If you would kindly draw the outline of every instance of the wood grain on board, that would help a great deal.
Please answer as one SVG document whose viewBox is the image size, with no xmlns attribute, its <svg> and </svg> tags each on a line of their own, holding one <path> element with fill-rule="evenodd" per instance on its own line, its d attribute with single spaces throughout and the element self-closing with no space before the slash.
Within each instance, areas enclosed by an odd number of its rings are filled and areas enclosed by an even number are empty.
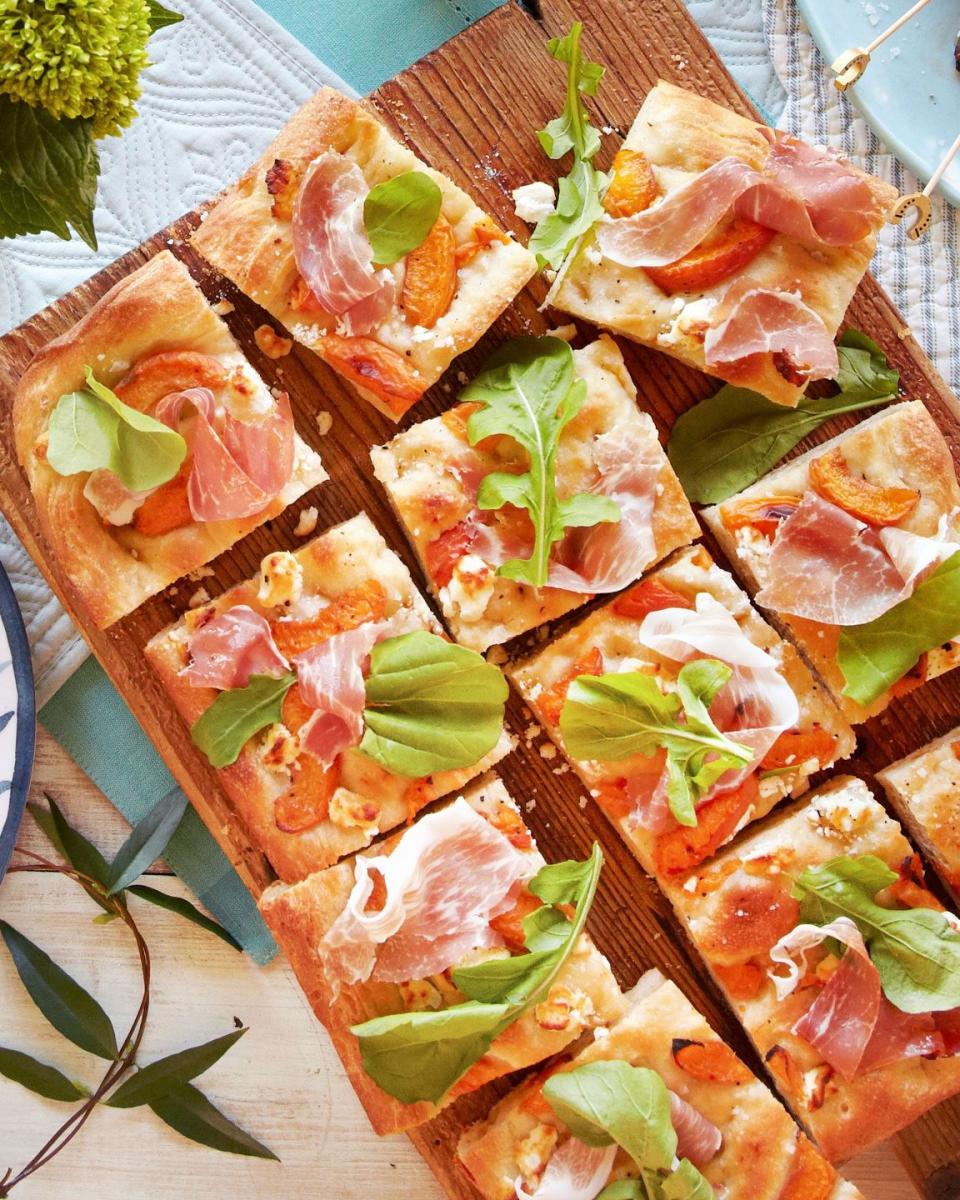
<svg viewBox="0 0 960 1200">
<path fill-rule="evenodd" d="M 110 286 L 166 245 L 183 260 L 210 299 L 228 298 L 236 307 L 226 320 L 263 378 L 290 392 L 299 432 L 321 452 L 331 480 L 216 560 L 205 586 L 212 595 L 253 574 L 266 551 L 298 544 L 292 531 L 302 506 L 317 505 L 320 529 L 366 509 L 423 586 L 422 577 L 370 469 L 368 447 L 389 438 L 396 428 L 352 394 L 320 360 L 301 348 L 276 362 L 261 355 L 251 336 L 265 315 L 193 254 L 185 241 L 202 216 L 187 215 L 0 340 L 0 498 L 6 515 L 186 792 L 254 894 L 273 878 L 269 865 L 232 818 L 228 801 L 142 656 L 144 642 L 181 613 L 197 584 L 175 585 L 105 632 L 96 630 L 44 544 L 30 493 L 13 453 L 10 398 L 17 379 L 39 346 L 67 329 Z M 661 76 L 744 112 L 754 113 L 678 0 L 543 0 L 541 24 L 513 5 L 499 9 L 375 92 L 370 99 L 399 138 L 473 194 L 500 223 L 527 237 L 513 214 L 511 188 L 556 172 L 541 152 L 533 132 L 560 110 L 564 72 L 546 53 L 546 38 L 564 32 L 577 15 L 585 21 L 584 51 L 608 67 L 599 96 L 589 102 L 597 125 L 608 129 L 597 164 L 606 167 L 648 88 Z M 585 855 L 594 837 L 604 846 L 607 862 L 591 922 L 592 933 L 624 986 L 654 964 L 675 980 L 759 1070 L 738 1026 L 710 984 L 659 891 L 644 875 L 570 772 L 559 776 L 524 736 L 521 749 L 497 768 L 511 791 L 522 803 L 537 802 L 528 817 L 547 860 Z M 953 727 L 960 712 L 960 674 L 955 671 L 906 696 L 860 730 L 858 755 L 843 766 L 870 780 L 873 771 Z M 851 306 L 847 322 L 876 339 L 900 372 L 904 394 L 925 400 L 960 460 L 960 409 L 879 286 L 867 278 Z M 928 1114 L 896 1140 L 908 1168 L 930 1197 L 953 1196 L 960 1149 L 960 1102 L 953 1101 Z M 621 342 L 641 400 L 665 436 L 679 413 L 716 388 L 716 381 L 649 350 Z M 474 372 L 495 345 L 519 332 L 543 333 L 552 323 L 537 308 L 545 288 L 536 280 L 483 339 L 411 413 L 404 424 L 436 414 L 451 403 L 459 371 Z M 502 1087 L 493 1086 L 465 1099 L 411 1136 L 450 1195 L 465 1200 L 476 1195 L 453 1166 L 453 1147 L 464 1122 L 482 1114 Z M 514 698 L 508 720 L 521 736 L 530 724 Z M 831 421 L 812 440 L 821 441 L 855 422 L 849 417 Z M 319 437 L 316 419 L 319 412 L 333 414 L 332 429 Z"/>
</svg>

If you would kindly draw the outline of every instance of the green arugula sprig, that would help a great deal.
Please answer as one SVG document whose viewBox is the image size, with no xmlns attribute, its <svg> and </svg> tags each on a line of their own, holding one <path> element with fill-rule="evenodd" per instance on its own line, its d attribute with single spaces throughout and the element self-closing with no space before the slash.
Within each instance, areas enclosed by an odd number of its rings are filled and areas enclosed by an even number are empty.
<svg viewBox="0 0 960 1200">
<path fill-rule="evenodd" d="M 529 248 L 536 255 L 539 266 L 557 269 L 580 237 L 591 229 L 603 214 L 601 199 L 608 182 L 608 175 L 593 168 L 591 161 L 600 147 L 600 134 L 592 125 L 582 100 L 583 95 L 596 95 L 605 68 L 582 58 L 580 48 L 582 23 L 575 21 L 566 37 L 551 39 L 548 44 L 549 53 L 556 61 L 567 64 L 567 94 L 563 113 L 536 134 L 542 148 L 551 159 L 559 159 L 572 151 L 574 160 L 570 173 L 559 180 L 555 210 L 538 223 L 531 237 Z"/>
<path fill-rule="evenodd" d="M 509 504 L 527 510 L 534 530 L 534 543 L 529 559 L 512 558 L 497 569 L 499 575 L 540 587 L 547 583 L 551 550 L 569 528 L 620 521 L 620 508 L 611 498 L 585 492 L 560 500 L 556 486 L 556 458 L 561 433 L 580 410 L 587 394 L 585 381 L 575 378 L 572 349 L 565 341 L 550 337 L 519 337 L 507 343 L 491 356 L 478 376 L 460 393 L 460 400 L 482 406 L 468 419 L 467 430 L 471 446 L 493 435 L 508 435 L 529 454 L 529 470 L 521 475 L 494 471 L 482 479 L 476 501 L 481 510 L 495 510 Z"/>
<path fill-rule="evenodd" d="M 186 798 L 176 793 L 160 801 L 133 830 L 111 864 L 66 819 L 57 803 L 47 795 L 49 808 L 31 804 L 29 809 L 45 834 L 69 865 L 65 867 L 19 847 L 16 853 L 75 880 L 103 912 L 94 920 L 98 925 L 119 920 L 128 927 L 136 945 L 143 978 L 142 1000 L 127 1034 L 120 1040 L 106 1011 L 95 998 L 37 945 L 5 921 L 0 921 L 0 933 L 26 991 L 45 1018 L 66 1040 L 109 1064 L 99 1083 L 93 1089 L 26 1053 L 0 1046 L 0 1075 L 48 1099 L 80 1104 L 35 1157 L 16 1173 L 10 1167 L 0 1178 L 0 1198 L 5 1198 L 74 1138 L 98 1104 L 117 1108 L 150 1107 L 164 1122 L 189 1139 L 225 1152 L 275 1159 L 275 1155 L 216 1109 L 190 1082 L 214 1065 L 247 1031 L 242 1026 L 223 1036 L 143 1065 L 137 1061 L 149 1013 L 152 970 L 150 952 L 127 900 L 130 894 L 176 913 L 241 950 L 229 933 L 185 900 L 145 886 L 131 886 L 132 881 L 162 853 L 185 812 Z M 10 871 L 27 869 L 18 862 Z"/>
<path fill-rule="evenodd" d="M 641 1178 L 618 1181 L 604 1188 L 597 1200 L 712 1200 L 714 1193 L 708 1181 L 687 1158 L 675 1168 L 678 1140 L 672 1123 L 669 1092 L 660 1074 L 648 1068 L 634 1067 L 621 1060 L 603 1060 L 551 1075 L 541 1091 L 562 1123 L 581 1141 L 593 1147 L 620 1146 L 633 1159 Z"/>
<path fill-rule="evenodd" d="M 895 1007 L 910 1014 L 949 1010 L 960 1006 L 960 934 L 944 913 L 933 909 L 915 908 L 900 909 L 883 907 L 876 902 L 876 894 L 896 882 L 898 875 L 873 854 L 854 857 L 838 857 L 818 867 L 807 868 L 796 880 L 792 895 L 801 902 L 801 920 L 822 926 L 841 916 L 851 919 L 862 935 L 870 957 L 879 972 L 883 992 Z"/>
<path fill-rule="evenodd" d="M 960 550 L 918 583 L 910 595 L 885 613 L 866 624 L 841 628 L 836 660 L 846 682 L 842 693 L 863 706 L 872 703 L 915 666 L 923 654 L 955 639 L 960 633 Z"/>
<path fill-rule="evenodd" d="M 436 1011 L 405 1012 L 383 1016 L 351 1027 L 359 1042 L 365 1072 L 387 1093 L 404 1103 L 439 1100 L 522 1014 L 545 997 L 572 954 L 585 925 L 596 890 L 603 860 L 599 845 L 594 845 L 591 857 L 583 862 L 569 861 L 543 867 L 527 886 L 544 904 L 523 920 L 526 953 L 506 958 L 494 958 L 455 970 L 452 979 L 468 1000 L 449 1008 Z M 574 905 L 572 920 L 558 906 Z"/>
<path fill-rule="evenodd" d="M 701 503 L 721 503 L 765 474 L 801 440 L 833 416 L 885 404 L 896 398 L 900 374 L 889 366 L 881 349 L 865 335 L 851 329 L 842 335 L 838 347 L 840 365 L 836 381 L 839 389 L 837 395 L 819 399 L 803 399 L 796 409 L 780 406 L 751 390 L 727 385 L 680 416 L 674 426 L 667 448 L 669 458 L 689 499 Z"/>
<path fill-rule="evenodd" d="M 393 264 L 421 245 L 432 229 L 439 215 L 442 202 L 442 193 L 436 182 L 422 171 L 406 171 L 373 187 L 367 195 L 363 210 L 365 229 L 372 249 L 374 264 L 381 266 Z"/>
<path fill-rule="evenodd" d="M 716 727 L 709 714 L 709 706 L 730 678 L 731 669 L 717 659 L 699 659 L 684 665 L 677 676 L 677 692 L 662 692 L 656 678 L 636 671 L 596 676 L 578 676 L 570 685 L 560 718 L 560 729 L 567 751 L 578 760 L 618 761 L 636 754 L 651 756 L 661 749 L 666 750 L 667 786 L 670 811 L 680 825 L 697 825 L 696 805 L 727 770 L 745 767 L 752 761 L 753 751 L 732 741 Z"/>
<path fill-rule="evenodd" d="M 475 765 L 495 747 L 502 731 L 508 686 L 500 670 L 475 652 L 424 630 L 382 640 L 372 651 L 370 669 L 365 679 L 364 735 L 357 749 L 395 775 L 414 778 Z M 223 690 L 190 729 L 192 741 L 218 769 L 234 763 L 248 740 L 263 729 L 281 720 L 284 698 L 298 676 L 287 671 L 278 677 L 253 675 L 245 687 Z"/>
</svg>

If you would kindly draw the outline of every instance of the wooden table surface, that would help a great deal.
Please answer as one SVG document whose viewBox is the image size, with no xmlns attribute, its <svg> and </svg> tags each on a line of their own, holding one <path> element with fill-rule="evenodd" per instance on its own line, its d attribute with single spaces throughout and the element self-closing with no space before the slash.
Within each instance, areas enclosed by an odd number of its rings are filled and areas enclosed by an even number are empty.
<svg viewBox="0 0 960 1200">
<path fill-rule="evenodd" d="M 442 1200 L 442 1192 L 411 1143 L 403 1136 L 381 1139 L 372 1133 L 325 1033 L 313 1016 L 286 963 L 278 960 L 264 970 L 198 928 L 152 906 L 132 900 L 153 957 L 155 983 L 143 1061 L 228 1032 L 237 1017 L 250 1027 L 248 1034 L 199 1082 L 220 1108 L 279 1154 L 282 1165 L 225 1155 L 191 1144 L 159 1122 L 148 1109 L 121 1111 L 100 1109 L 66 1151 L 11 1194 L 18 1200 L 265 1200 L 283 1195 L 284 1200 L 366 1200 L 381 1193 L 393 1200 Z M 46 870 L 32 870 L 10 874 L 0 887 L 0 916 L 41 945 L 99 999 L 120 1027 L 133 1016 L 141 981 L 124 928 L 92 924 L 97 910 L 74 883 Z M 52 739 L 40 731 L 33 788 L 36 801 L 47 791 L 58 800 L 71 822 L 111 855 L 126 835 L 127 824 Z M 6 954 L 0 948 L 0 1043 L 27 1051 L 90 1083 L 95 1081 L 98 1061 L 71 1046 L 49 1028 L 27 997 Z M 69 1110 L 0 1079 L 0 1170 L 20 1166 L 39 1148 Z M 845 1171 L 870 1200 L 912 1200 L 919 1195 L 886 1145 L 848 1164 Z M 48 844 L 28 816 L 19 843 L 49 856 Z M 153 883 L 173 894 L 186 891 L 159 863 Z"/>
</svg>

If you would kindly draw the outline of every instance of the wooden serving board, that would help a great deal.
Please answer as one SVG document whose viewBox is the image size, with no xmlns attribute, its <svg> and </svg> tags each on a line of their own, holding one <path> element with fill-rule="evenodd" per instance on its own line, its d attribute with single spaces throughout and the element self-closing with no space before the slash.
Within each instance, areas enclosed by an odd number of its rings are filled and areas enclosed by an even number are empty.
<svg viewBox="0 0 960 1200">
<path fill-rule="evenodd" d="M 39 347 L 68 328 L 112 285 L 166 245 L 184 261 L 211 300 L 227 297 L 236 307 L 226 320 L 264 379 L 289 391 L 300 433 L 320 450 L 332 480 L 219 558 L 204 585 L 213 595 L 254 573 L 267 550 L 298 545 L 292 531 L 304 503 L 318 506 L 320 529 L 366 509 L 426 592 L 418 567 L 370 469 L 368 448 L 389 438 L 396 428 L 351 393 L 321 361 L 302 349 L 276 362 L 262 356 L 252 337 L 265 315 L 194 255 L 185 241 L 201 216 L 191 212 L 0 340 L 0 506 L 176 777 L 255 895 L 274 877 L 266 859 L 243 837 L 214 773 L 197 751 L 142 655 L 144 642 L 182 612 L 197 583 L 176 584 L 104 633 L 93 626 L 41 536 L 32 498 L 15 458 L 10 406 L 15 382 Z M 370 99 L 399 138 L 474 195 L 499 222 L 525 239 L 528 231 L 513 216 L 511 188 L 553 172 L 533 133 L 560 110 L 564 84 L 562 70 L 546 55 L 546 37 L 562 34 L 577 16 L 585 20 L 584 52 L 608 67 L 599 95 L 591 104 L 598 127 L 611 127 L 597 164 L 606 167 L 648 88 L 661 76 L 748 114 L 756 115 L 678 0 L 584 0 L 576 12 L 569 0 L 543 0 L 540 22 L 513 4 L 498 10 L 375 92 Z M 761 1068 L 681 932 L 665 899 L 613 832 L 571 773 L 555 776 L 546 760 L 522 736 L 520 749 L 497 769 L 520 802 L 537 801 L 529 820 L 547 860 L 585 855 L 594 837 L 604 846 L 607 861 L 590 929 L 625 987 L 652 965 L 674 978 L 759 1072 Z M 948 730 L 960 717 L 960 672 L 953 672 L 908 695 L 860 730 L 860 751 L 845 767 L 870 780 L 875 770 Z M 960 409 L 879 286 L 868 277 L 851 306 L 848 323 L 874 337 L 900 371 L 904 394 L 925 400 L 960 460 Z M 945 1200 L 960 1193 L 960 1100 L 941 1105 L 897 1139 L 899 1151 L 929 1200 Z M 644 405 L 665 437 L 677 415 L 718 387 L 716 382 L 661 355 L 625 342 L 621 343 Z M 543 333 L 551 324 L 538 310 L 545 286 L 536 280 L 477 346 L 415 408 L 405 424 L 436 414 L 452 403 L 458 369 L 472 374 L 496 345 L 520 332 Z M 411 1136 L 452 1198 L 474 1200 L 476 1194 L 454 1168 L 453 1147 L 465 1122 L 483 1114 L 502 1087 L 493 1086 L 465 1099 Z M 510 725 L 520 735 L 531 725 L 514 697 L 509 710 Z M 821 428 L 815 440 L 823 440 L 854 422 L 846 417 Z M 320 438 L 315 417 L 323 410 L 334 416 L 330 432 Z"/>
</svg>

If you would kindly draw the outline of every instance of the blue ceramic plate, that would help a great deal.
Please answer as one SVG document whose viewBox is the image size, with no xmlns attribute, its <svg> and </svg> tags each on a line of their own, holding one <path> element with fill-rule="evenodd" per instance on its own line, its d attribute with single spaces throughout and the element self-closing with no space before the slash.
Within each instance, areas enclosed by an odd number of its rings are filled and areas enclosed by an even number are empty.
<svg viewBox="0 0 960 1200">
<path fill-rule="evenodd" d="M 0 566 L 0 881 L 6 870 L 26 803 L 34 754 L 36 722 L 32 669 L 26 633 L 14 593 L 6 574 Z"/>
<path fill-rule="evenodd" d="M 879 137 L 925 184 L 960 131 L 960 73 L 954 68 L 953 49 L 960 26 L 960 9 L 954 0 L 931 0 L 929 5 L 877 49 L 862 79 L 846 92 Z M 913 0 L 797 0 L 798 7 L 828 65 L 849 47 L 864 47 L 912 6 Z M 960 156 L 956 157 L 937 188 L 950 202 L 960 205 Z"/>
</svg>

